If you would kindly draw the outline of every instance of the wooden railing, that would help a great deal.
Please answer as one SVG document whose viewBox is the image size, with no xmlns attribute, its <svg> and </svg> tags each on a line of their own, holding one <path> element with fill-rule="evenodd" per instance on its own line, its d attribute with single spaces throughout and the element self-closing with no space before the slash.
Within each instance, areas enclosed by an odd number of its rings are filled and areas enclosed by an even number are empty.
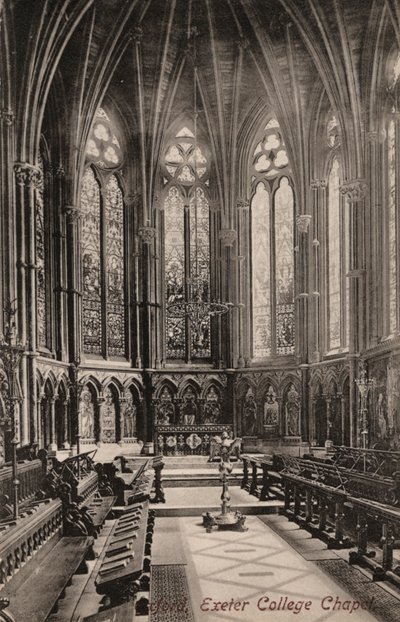
<svg viewBox="0 0 400 622">
<path fill-rule="evenodd" d="M 20 503 L 24 502 L 35 497 L 42 486 L 45 473 L 45 467 L 40 459 L 18 463 L 17 471 L 18 475 L 18 499 Z M 13 485 L 12 470 L 11 466 L 6 465 L 0 468 L 0 498 L 7 498 L 12 499 L 13 493 Z M 2 517 L 1 508 L 0 510 L 0 518 Z"/>
<path fill-rule="evenodd" d="M 256 496 L 260 501 L 264 501 L 268 499 L 275 499 L 281 497 L 281 478 L 279 472 L 281 468 L 281 462 L 274 456 L 268 455 L 258 456 L 240 455 L 243 462 L 243 475 L 241 487 L 252 495 Z"/>
<path fill-rule="evenodd" d="M 0 532 L 0 587 L 4 586 L 22 566 L 26 564 L 39 550 L 47 542 L 53 538 L 57 540 L 61 535 L 63 520 L 61 500 L 45 500 L 33 506 L 20 516 L 17 522 L 2 525 Z"/>
</svg>

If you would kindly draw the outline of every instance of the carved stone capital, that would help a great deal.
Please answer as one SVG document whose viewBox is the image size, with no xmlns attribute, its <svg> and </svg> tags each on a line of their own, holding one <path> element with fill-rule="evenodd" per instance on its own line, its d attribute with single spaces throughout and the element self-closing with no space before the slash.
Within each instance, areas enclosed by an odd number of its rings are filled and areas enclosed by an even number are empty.
<svg viewBox="0 0 400 622">
<path fill-rule="evenodd" d="M 14 170 L 16 178 L 17 184 L 20 186 L 26 186 L 30 187 L 35 186 L 37 187 L 41 181 L 41 176 L 40 171 L 31 165 L 27 163 L 18 163 L 14 165 Z"/>
<path fill-rule="evenodd" d="M 139 228 L 139 236 L 141 237 L 144 244 L 151 244 L 151 243 L 154 239 L 156 235 L 156 230 L 154 227 L 148 226 L 144 226 Z"/>
<path fill-rule="evenodd" d="M 141 196 L 137 193 L 127 193 L 124 197 L 124 201 L 125 205 L 129 208 L 135 207 L 136 209 L 139 205 Z"/>
<path fill-rule="evenodd" d="M 3 121 L 5 125 L 10 126 L 13 124 L 14 120 L 14 114 L 12 110 L 7 108 L 5 108 L 1 110 L 0 115 L 1 120 Z"/>
<path fill-rule="evenodd" d="M 63 211 L 66 216 L 67 220 L 67 222 L 72 224 L 73 223 L 77 222 L 81 215 L 81 213 L 80 209 L 75 206 L 66 206 Z"/>
<path fill-rule="evenodd" d="M 210 201 L 210 210 L 213 212 L 220 212 L 221 210 L 221 204 L 219 201 L 213 200 L 215 201 Z"/>
<path fill-rule="evenodd" d="M 250 207 L 250 201 L 246 198 L 238 198 L 236 206 L 238 210 L 241 210 L 248 211 Z"/>
<path fill-rule="evenodd" d="M 56 167 L 55 172 L 55 176 L 60 179 L 65 177 L 65 171 L 64 167 L 60 164 Z"/>
<path fill-rule="evenodd" d="M 138 45 L 141 43 L 143 36 L 143 31 L 141 27 L 140 26 L 136 26 L 132 31 L 132 38 L 134 42 Z"/>
<path fill-rule="evenodd" d="M 312 190 L 325 189 L 326 187 L 326 180 L 316 179 L 311 181 L 310 185 Z"/>
<path fill-rule="evenodd" d="M 308 233 L 308 229 L 311 221 L 312 216 L 308 214 L 304 214 L 302 215 L 298 215 L 296 219 L 297 228 L 300 233 Z"/>
<path fill-rule="evenodd" d="M 367 189 L 367 184 L 365 180 L 361 179 L 354 179 L 356 180 L 345 181 L 340 187 L 340 191 L 342 195 L 346 198 L 347 202 L 351 204 L 356 203 L 362 201 L 365 197 Z"/>
<path fill-rule="evenodd" d="M 249 40 L 243 36 L 239 38 L 237 42 L 238 47 L 244 50 L 248 49 L 249 45 Z"/>
<path fill-rule="evenodd" d="M 379 143 L 378 142 L 379 138 L 379 134 L 378 131 L 374 130 L 373 130 L 366 132 L 366 136 L 368 143 L 373 144 Z"/>
<path fill-rule="evenodd" d="M 55 168 L 52 164 L 48 163 L 46 163 L 46 164 L 44 167 L 44 174 L 46 178 L 51 179 L 55 173 Z"/>
<path fill-rule="evenodd" d="M 219 233 L 219 237 L 222 242 L 223 246 L 232 246 L 234 242 L 235 242 L 237 238 L 237 234 L 236 230 L 232 229 L 221 229 Z"/>
</svg>

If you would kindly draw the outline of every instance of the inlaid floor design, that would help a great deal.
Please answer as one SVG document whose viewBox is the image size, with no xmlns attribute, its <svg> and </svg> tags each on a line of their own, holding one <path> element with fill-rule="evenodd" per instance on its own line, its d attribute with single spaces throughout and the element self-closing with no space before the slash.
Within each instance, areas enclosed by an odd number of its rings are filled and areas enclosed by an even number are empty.
<svg viewBox="0 0 400 622">
<path fill-rule="evenodd" d="M 271 620 L 282 622 L 347 622 L 371 622 L 376 619 L 372 612 L 361 609 L 361 602 L 352 598 L 347 590 L 337 584 L 314 563 L 305 559 L 255 516 L 248 516 L 246 520 L 248 531 L 244 533 L 216 531 L 208 534 L 201 523 L 200 517 L 176 517 L 176 522 L 188 564 L 186 569 L 193 612 L 196 622 L 238 621 L 243 622 L 254 622 Z M 368 607 L 370 594 L 365 593 L 362 604 Z M 156 518 L 156 529 L 162 525 L 163 518 Z M 295 614 L 296 608 L 301 610 Z"/>
</svg>

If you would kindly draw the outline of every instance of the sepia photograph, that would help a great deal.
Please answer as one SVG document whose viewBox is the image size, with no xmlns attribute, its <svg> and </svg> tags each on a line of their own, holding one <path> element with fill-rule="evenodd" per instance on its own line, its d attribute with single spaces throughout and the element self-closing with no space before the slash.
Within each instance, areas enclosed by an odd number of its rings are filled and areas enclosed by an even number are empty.
<svg viewBox="0 0 400 622">
<path fill-rule="evenodd" d="M 400 0 L 0 0 L 0 622 L 398 622 L 400 613 Z"/>
</svg>

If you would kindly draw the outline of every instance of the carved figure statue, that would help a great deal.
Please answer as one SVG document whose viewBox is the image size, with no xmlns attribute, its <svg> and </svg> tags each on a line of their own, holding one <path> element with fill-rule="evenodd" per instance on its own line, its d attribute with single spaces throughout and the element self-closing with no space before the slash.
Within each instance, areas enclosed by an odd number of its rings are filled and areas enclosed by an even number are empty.
<svg viewBox="0 0 400 622">
<path fill-rule="evenodd" d="M 217 402 L 211 401 L 205 403 L 204 408 L 204 424 L 213 424 L 218 422 L 220 417 L 220 406 Z"/>
<path fill-rule="evenodd" d="M 265 426 L 278 426 L 278 418 L 279 406 L 276 397 L 275 393 L 270 386 L 266 398 L 266 402 L 264 403 L 263 424 Z"/>
<path fill-rule="evenodd" d="M 184 402 L 181 409 L 182 421 L 184 425 L 191 425 L 195 424 L 196 420 L 197 412 L 197 406 L 194 401 L 195 397 L 192 392 L 188 392 L 184 398 Z"/>
<path fill-rule="evenodd" d="M 116 439 L 115 434 L 115 423 L 116 419 L 115 414 L 115 406 L 113 402 L 113 397 L 110 389 L 108 387 L 104 393 L 104 398 L 105 400 L 102 406 L 101 417 L 102 441 L 107 442 L 115 442 Z"/>
<path fill-rule="evenodd" d="M 157 415 L 157 423 L 161 425 L 169 425 L 173 421 L 175 412 L 174 404 L 172 403 L 172 399 L 170 394 L 166 387 L 164 387 L 161 393 L 160 400 L 160 404 L 158 408 Z"/>
<path fill-rule="evenodd" d="M 256 434 L 257 426 L 257 406 L 251 388 L 247 393 L 243 407 L 243 415 L 244 431 L 247 436 L 253 436 Z"/>
<path fill-rule="evenodd" d="M 299 394 L 292 384 L 287 394 L 285 406 L 286 436 L 299 436 L 300 432 L 300 409 Z"/>
<path fill-rule="evenodd" d="M 94 406 L 92 402 L 92 396 L 89 390 L 84 389 L 81 395 L 79 408 L 81 427 L 81 437 L 84 439 L 94 439 Z"/>
<path fill-rule="evenodd" d="M 128 392 L 126 399 L 125 409 L 124 414 L 124 428 L 123 433 L 125 438 L 133 438 L 136 434 L 136 415 L 137 409 L 133 401 L 133 396 Z"/>
<path fill-rule="evenodd" d="M 377 403 L 377 418 L 379 430 L 378 433 L 380 439 L 384 440 L 387 435 L 387 420 L 385 404 L 385 400 L 383 394 L 379 392 Z"/>
<path fill-rule="evenodd" d="M 208 462 L 210 462 L 216 457 L 221 457 L 222 462 L 226 463 L 230 461 L 230 457 L 235 453 L 239 459 L 242 439 L 238 438 L 232 439 L 226 431 L 224 431 L 221 436 L 212 436 L 210 443 L 210 453 L 209 457 Z"/>
</svg>

